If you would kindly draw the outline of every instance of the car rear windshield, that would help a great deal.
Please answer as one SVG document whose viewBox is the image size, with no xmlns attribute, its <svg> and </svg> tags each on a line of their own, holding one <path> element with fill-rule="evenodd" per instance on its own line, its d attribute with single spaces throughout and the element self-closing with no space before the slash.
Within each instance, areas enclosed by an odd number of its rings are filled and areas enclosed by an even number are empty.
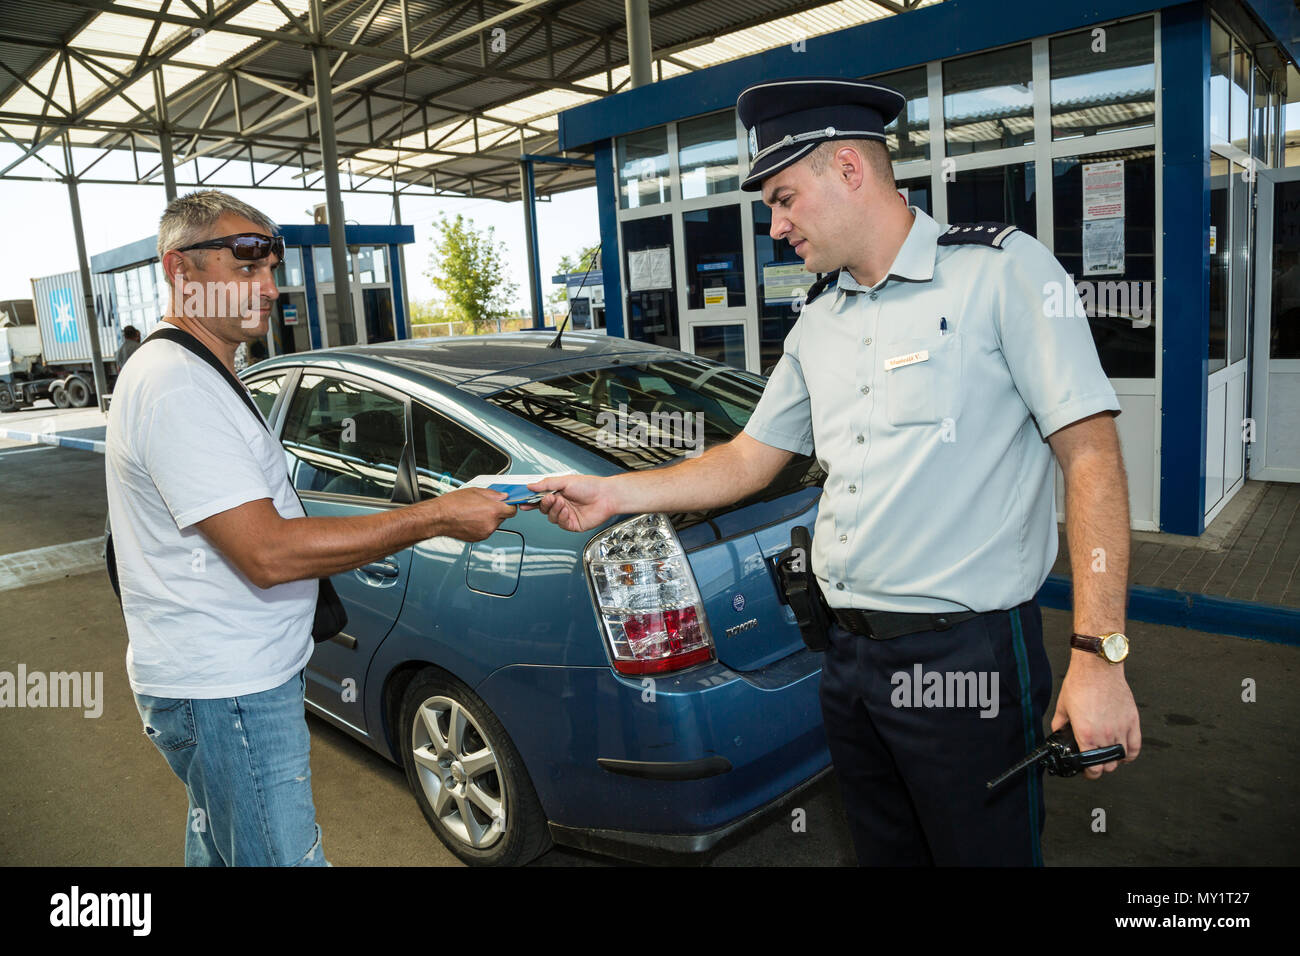
<svg viewBox="0 0 1300 956">
<path fill-rule="evenodd" d="M 489 401 L 626 469 L 642 470 L 686 459 L 733 438 L 744 428 L 762 395 L 765 379 L 750 373 L 706 361 L 681 359 L 640 364 L 619 364 L 523 384 L 485 397 Z M 824 481 L 824 474 L 811 456 L 795 456 L 767 489 L 737 505 L 769 500 Z"/>
</svg>

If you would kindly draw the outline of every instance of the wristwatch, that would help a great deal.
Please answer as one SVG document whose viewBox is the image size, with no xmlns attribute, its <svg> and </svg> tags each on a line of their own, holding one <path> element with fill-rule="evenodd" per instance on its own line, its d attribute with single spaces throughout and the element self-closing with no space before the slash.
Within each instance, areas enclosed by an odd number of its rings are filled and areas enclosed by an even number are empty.
<svg viewBox="0 0 1300 956">
<path fill-rule="evenodd" d="M 1110 663 L 1115 664 L 1123 662 L 1129 654 L 1129 642 L 1125 635 L 1119 632 L 1115 632 L 1099 636 L 1089 636 L 1076 633 L 1072 634 L 1070 642 L 1071 647 L 1095 653 Z"/>
</svg>

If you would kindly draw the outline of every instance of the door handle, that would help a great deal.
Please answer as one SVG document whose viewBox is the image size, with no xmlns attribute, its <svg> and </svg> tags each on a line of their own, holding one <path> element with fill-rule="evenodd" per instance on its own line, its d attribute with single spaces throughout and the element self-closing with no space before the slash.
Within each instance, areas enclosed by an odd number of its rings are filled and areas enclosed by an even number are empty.
<svg viewBox="0 0 1300 956">
<path fill-rule="evenodd" d="M 395 578 L 399 576 L 400 572 L 399 566 L 394 562 L 390 560 L 385 560 L 370 563 L 362 566 L 359 570 L 365 573 L 386 578 Z"/>
</svg>

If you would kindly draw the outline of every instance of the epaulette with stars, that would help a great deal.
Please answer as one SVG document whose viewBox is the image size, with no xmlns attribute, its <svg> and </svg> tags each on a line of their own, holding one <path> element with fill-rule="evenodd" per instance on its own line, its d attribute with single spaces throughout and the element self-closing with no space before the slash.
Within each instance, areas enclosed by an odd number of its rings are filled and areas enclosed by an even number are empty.
<svg viewBox="0 0 1300 956">
<path fill-rule="evenodd" d="M 952 224 L 937 240 L 937 245 L 980 244 L 1000 249 L 1008 237 L 1018 231 L 1018 227 L 997 222 Z"/>
</svg>

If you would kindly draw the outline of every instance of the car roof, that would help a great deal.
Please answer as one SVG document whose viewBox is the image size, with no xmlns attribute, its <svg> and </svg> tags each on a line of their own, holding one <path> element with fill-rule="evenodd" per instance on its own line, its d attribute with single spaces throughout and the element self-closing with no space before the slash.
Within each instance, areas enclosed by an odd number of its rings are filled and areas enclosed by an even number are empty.
<svg viewBox="0 0 1300 956">
<path fill-rule="evenodd" d="M 474 394 L 488 394 L 515 385 L 592 368 L 601 368 L 624 361 L 660 361 L 678 359 L 701 361 L 700 357 L 664 347 L 610 335 L 602 331 L 565 331 L 558 349 L 548 348 L 555 336 L 551 329 L 483 335 L 408 339 L 369 345 L 356 345 L 294 353 L 258 363 L 259 371 L 283 364 L 333 364 L 340 359 L 360 359 L 362 364 L 373 363 L 410 371 Z"/>
</svg>

